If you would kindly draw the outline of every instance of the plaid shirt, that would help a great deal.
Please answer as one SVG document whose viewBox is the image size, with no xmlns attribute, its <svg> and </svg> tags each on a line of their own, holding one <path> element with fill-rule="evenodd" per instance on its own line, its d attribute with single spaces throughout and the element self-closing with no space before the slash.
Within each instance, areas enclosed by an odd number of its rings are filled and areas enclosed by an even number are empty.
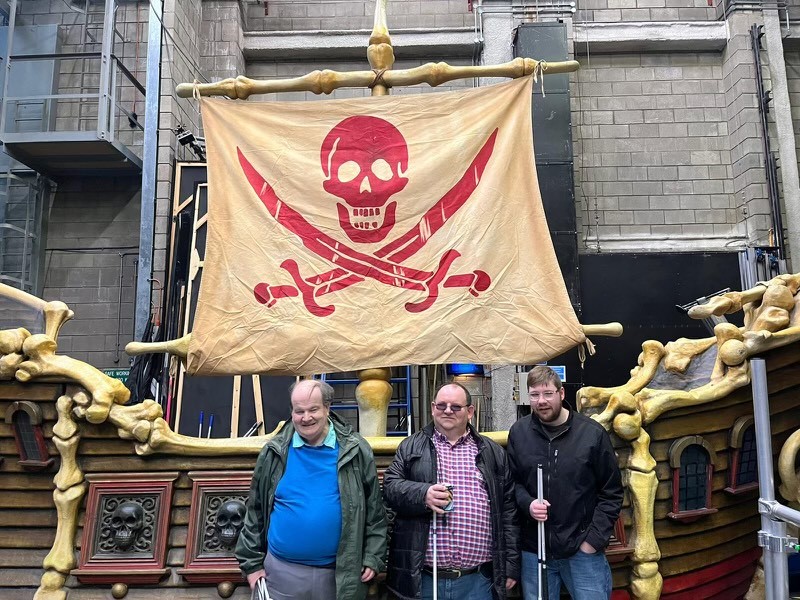
<svg viewBox="0 0 800 600">
<path fill-rule="evenodd" d="M 492 536 L 489 497 L 483 477 L 476 465 L 478 446 L 469 431 L 452 446 L 446 437 L 434 429 L 433 439 L 438 461 L 438 482 L 453 484 L 454 510 L 437 516 L 438 566 L 442 568 L 468 569 L 492 560 Z M 431 528 L 426 552 L 425 565 L 433 566 L 433 528 Z"/>
</svg>

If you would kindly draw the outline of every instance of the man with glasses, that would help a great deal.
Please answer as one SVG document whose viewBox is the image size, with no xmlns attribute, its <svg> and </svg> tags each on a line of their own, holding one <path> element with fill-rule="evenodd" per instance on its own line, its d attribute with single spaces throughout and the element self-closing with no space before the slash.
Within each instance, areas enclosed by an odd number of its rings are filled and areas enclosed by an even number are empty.
<svg viewBox="0 0 800 600">
<path fill-rule="evenodd" d="M 451 383 L 440 387 L 432 404 L 433 422 L 401 443 L 394 459 L 384 476 L 384 496 L 390 508 L 396 512 L 390 544 L 390 554 L 387 586 L 401 599 L 433 598 L 433 542 L 437 543 L 438 598 L 444 600 L 479 600 L 504 599 L 519 577 L 518 534 L 513 484 L 505 453 L 499 445 L 478 433 L 470 423 L 475 411 L 469 391 L 461 384 Z M 437 515 L 435 535 L 432 527 L 433 512 Z M 452 495 L 444 483 L 453 486 Z"/>
<path fill-rule="evenodd" d="M 510 429 L 507 450 L 516 486 L 516 499 L 522 522 L 522 589 L 524 600 L 536 600 L 538 593 L 537 521 L 545 521 L 549 600 L 558 600 L 562 581 L 574 600 L 597 600 L 610 598 L 612 589 L 610 569 L 604 553 L 621 508 L 623 492 L 617 460 L 607 432 L 598 423 L 568 408 L 563 404 L 565 393 L 559 376 L 549 367 L 537 366 L 527 374 L 527 387 L 532 414 L 517 421 Z M 543 502 L 537 502 L 537 466 L 543 466 Z"/>
</svg>

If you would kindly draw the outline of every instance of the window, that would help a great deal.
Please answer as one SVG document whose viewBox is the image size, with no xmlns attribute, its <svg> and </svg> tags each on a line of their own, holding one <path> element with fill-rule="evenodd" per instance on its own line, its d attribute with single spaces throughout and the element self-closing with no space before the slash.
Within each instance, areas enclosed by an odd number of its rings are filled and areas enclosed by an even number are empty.
<svg viewBox="0 0 800 600">
<path fill-rule="evenodd" d="M 744 416 L 736 420 L 730 434 L 729 486 L 725 488 L 726 493 L 739 494 L 758 488 L 757 458 L 754 420 L 753 416 Z"/>
<path fill-rule="evenodd" d="M 19 464 L 27 470 L 43 470 L 49 467 L 54 461 L 49 455 L 41 428 L 42 418 L 41 410 L 37 404 L 25 401 L 18 401 L 10 405 L 5 418 L 6 423 L 12 425 L 13 432 L 18 453 L 20 457 Z"/>
<path fill-rule="evenodd" d="M 710 508 L 714 465 L 716 454 L 709 444 L 701 436 L 688 436 L 675 441 L 669 451 L 670 466 L 673 470 L 673 480 L 672 485 L 673 507 L 672 512 L 668 513 L 669 518 L 683 522 L 692 522 L 703 516 L 717 512 L 717 509 Z"/>
</svg>

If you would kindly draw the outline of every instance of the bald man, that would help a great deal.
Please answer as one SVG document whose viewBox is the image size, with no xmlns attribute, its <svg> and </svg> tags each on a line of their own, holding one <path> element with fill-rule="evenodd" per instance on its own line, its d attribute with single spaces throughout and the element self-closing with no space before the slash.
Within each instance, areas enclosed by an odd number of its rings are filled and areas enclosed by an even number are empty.
<svg viewBox="0 0 800 600">
<path fill-rule="evenodd" d="M 457 382 L 440 387 L 431 406 L 433 422 L 401 443 L 394 459 L 384 476 L 384 495 L 389 507 L 396 511 L 391 542 L 387 585 L 396 596 L 404 600 L 427 600 L 434 597 L 432 573 L 435 565 L 438 579 L 437 596 L 440 600 L 504 600 L 519 577 L 518 527 L 513 483 L 505 453 L 501 447 L 489 438 L 479 434 L 470 423 L 475 411 L 469 391 Z M 437 535 L 432 530 L 432 513 L 438 514 Z M 433 543 L 437 543 L 436 562 L 434 566 Z M 453 485 L 452 495 L 444 483 Z"/>
<path fill-rule="evenodd" d="M 253 476 L 244 525 L 237 543 L 236 556 L 251 588 L 263 577 L 270 595 L 274 600 L 359 600 L 366 597 L 368 583 L 383 569 L 387 538 L 387 521 L 372 451 L 366 441 L 330 410 L 334 390 L 328 383 L 315 380 L 301 380 L 291 387 L 292 420 L 260 451 Z"/>
</svg>

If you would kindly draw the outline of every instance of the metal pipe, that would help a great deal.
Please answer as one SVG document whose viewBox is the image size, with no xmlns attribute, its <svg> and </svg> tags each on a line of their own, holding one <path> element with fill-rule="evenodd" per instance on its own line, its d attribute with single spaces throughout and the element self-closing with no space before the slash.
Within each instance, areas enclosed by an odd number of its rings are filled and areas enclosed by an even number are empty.
<svg viewBox="0 0 800 600">
<path fill-rule="evenodd" d="M 149 21 L 146 75 L 145 118 L 143 149 L 143 158 L 139 246 L 139 259 L 137 271 L 134 340 L 141 340 L 150 317 L 151 305 L 151 278 L 153 274 L 154 232 L 156 193 L 159 107 L 162 43 L 161 14 L 163 10 L 163 3 L 158 0 L 150 0 L 149 5 Z"/>
<path fill-rule="evenodd" d="M 750 362 L 757 455 L 760 498 L 758 503 L 775 503 L 775 496 L 773 474 L 773 461 L 766 366 L 763 358 L 753 358 Z M 788 566 L 785 547 L 783 541 L 786 537 L 786 527 L 784 522 L 774 520 L 767 514 L 761 513 L 761 531 L 759 531 L 759 543 L 763 548 L 766 595 L 766 600 L 784 600 L 789 597 L 788 580 Z"/>
<path fill-rule="evenodd" d="M 783 505 L 776 501 L 759 500 L 759 511 L 763 514 L 780 519 L 798 527 L 800 527 L 800 511 L 791 508 Z"/>
<path fill-rule="evenodd" d="M 753 25 L 750 30 L 755 72 L 755 78 L 762 137 L 762 148 L 764 156 L 768 198 L 771 210 L 772 227 L 781 258 L 785 257 L 785 250 L 782 218 L 776 170 L 775 158 L 771 150 L 767 117 L 769 94 L 764 90 L 760 52 L 760 42 L 761 34 L 759 25 Z"/>
<path fill-rule="evenodd" d="M 17 0 L 11 0 L 9 11 L 9 22 L 7 32 L 6 59 L 5 64 L 5 76 L 2 88 L 2 108 L 0 111 L 0 132 L 6 132 L 5 124 L 7 115 L 7 105 L 8 87 L 11 74 L 11 59 L 13 48 L 13 42 L 15 26 L 17 6 Z"/>
</svg>

